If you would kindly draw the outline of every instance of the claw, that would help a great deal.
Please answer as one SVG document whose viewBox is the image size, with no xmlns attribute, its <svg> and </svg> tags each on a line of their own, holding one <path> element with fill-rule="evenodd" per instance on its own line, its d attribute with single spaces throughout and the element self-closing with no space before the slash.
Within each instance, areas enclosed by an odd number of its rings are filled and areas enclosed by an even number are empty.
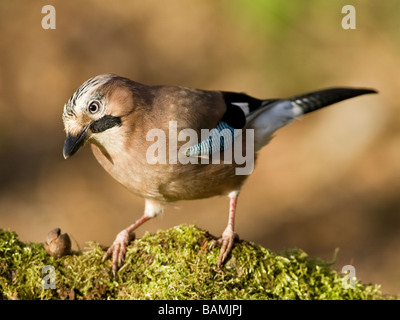
<svg viewBox="0 0 400 320">
<path fill-rule="evenodd" d="M 126 230 L 122 230 L 117 236 L 112 245 L 106 252 L 103 256 L 102 261 L 103 262 L 112 256 L 112 271 L 114 278 L 119 267 L 124 261 L 126 250 L 128 245 L 135 237 L 134 232 L 130 233 Z"/>
<path fill-rule="evenodd" d="M 210 241 L 209 249 L 210 251 L 213 250 L 216 246 L 220 246 L 222 242 L 222 238 L 219 239 Z"/>
<path fill-rule="evenodd" d="M 213 240 L 210 244 L 209 249 L 210 250 L 214 249 L 217 245 L 222 247 L 221 248 L 219 258 L 217 263 L 217 267 L 220 268 L 226 259 L 232 248 L 235 240 L 238 240 L 238 236 L 231 228 L 227 228 L 222 235 L 222 237 L 217 240 Z"/>
</svg>

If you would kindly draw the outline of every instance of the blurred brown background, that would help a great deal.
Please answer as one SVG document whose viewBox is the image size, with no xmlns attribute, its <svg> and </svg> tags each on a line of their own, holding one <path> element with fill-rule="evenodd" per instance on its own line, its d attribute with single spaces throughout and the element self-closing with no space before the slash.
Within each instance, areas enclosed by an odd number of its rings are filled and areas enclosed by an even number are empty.
<svg viewBox="0 0 400 320">
<path fill-rule="evenodd" d="M 279 131 L 270 145 L 262 150 L 256 169 L 245 185 L 239 200 L 236 229 L 241 238 L 253 241 L 275 251 L 296 247 L 302 248 L 312 257 L 331 258 L 336 247 L 340 248 L 335 268 L 340 271 L 343 265 L 354 263 L 357 277 L 364 282 L 380 283 L 384 293 L 400 293 L 400 107 L 400 2 L 396 0 L 377 1 L 373 0 L 351 1 L 357 11 L 357 30 L 344 30 L 341 25 L 343 7 L 349 1 L 295 0 L 290 1 L 272 0 L 186 1 L 182 0 L 112 1 L 21 1 L 1 0 L 0 7 L 0 227 L 17 231 L 23 241 L 43 241 L 49 230 L 57 226 L 72 236 L 75 249 L 92 240 L 110 245 L 117 233 L 139 217 L 144 209 L 144 201 L 128 192 L 104 172 L 87 147 L 66 162 L 62 156 L 64 135 L 61 117 L 63 105 L 82 82 L 97 74 L 111 72 L 148 84 L 169 84 L 211 89 L 242 91 L 260 98 L 284 97 L 332 86 L 372 87 L 380 91 L 379 95 L 370 95 L 350 100 L 312 114 Z M 229 200 L 222 198 L 179 203 L 168 208 L 163 216 L 147 223 L 137 231 L 138 236 L 183 223 L 194 223 L 216 235 L 221 234 L 227 222 Z M 45 30 L 41 28 L 42 6 L 52 4 L 56 10 L 56 30 Z"/>
</svg>

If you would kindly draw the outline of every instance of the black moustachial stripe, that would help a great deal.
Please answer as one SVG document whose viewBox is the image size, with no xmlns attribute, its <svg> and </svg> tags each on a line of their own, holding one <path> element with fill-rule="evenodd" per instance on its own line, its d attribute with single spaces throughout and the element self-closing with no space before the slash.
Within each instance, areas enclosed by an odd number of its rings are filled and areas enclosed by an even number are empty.
<svg viewBox="0 0 400 320">
<path fill-rule="evenodd" d="M 99 133 L 109 129 L 116 126 L 121 126 L 122 122 L 120 117 L 117 117 L 109 115 L 106 115 L 101 118 L 91 123 L 90 127 L 89 128 L 92 132 L 93 133 Z"/>
</svg>

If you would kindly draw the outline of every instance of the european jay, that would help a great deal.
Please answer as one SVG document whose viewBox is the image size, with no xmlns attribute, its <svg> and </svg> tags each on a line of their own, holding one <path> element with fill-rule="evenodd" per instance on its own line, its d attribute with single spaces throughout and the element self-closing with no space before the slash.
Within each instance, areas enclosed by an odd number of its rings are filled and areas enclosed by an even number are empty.
<svg viewBox="0 0 400 320">
<path fill-rule="evenodd" d="M 134 234 L 134 230 L 148 220 L 161 214 L 165 205 L 180 200 L 202 199 L 218 195 L 228 195 L 230 199 L 229 217 L 227 226 L 219 240 L 213 243 L 221 245 L 218 267 L 225 261 L 233 246 L 235 237 L 234 226 L 237 199 L 242 185 L 252 170 L 257 151 L 270 141 L 274 132 L 302 115 L 343 100 L 377 91 L 368 89 L 346 88 L 334 88 L 317 91 L 285 99 L 260 100 L 241 93 L 202 90 L 173 86 L 147 86 L 113 74 L 104 74 L 93 77 L 82 84 L 65 105 L 62 118 L 67 136 L 63 150 L 65 160 L 71 156 L 82 146 L 89 142 L 97 160 L 109 174 L 133 193 L 145 199 L 145 208 L 143 216 L 119 233 L 112 245 L 104 255 L 103 261 L 112 255 L 112 270 L 114 275 L 124 259 L 126 249 Z M 247 152 L 247 159 L 242 155 Z"/>
</svg>

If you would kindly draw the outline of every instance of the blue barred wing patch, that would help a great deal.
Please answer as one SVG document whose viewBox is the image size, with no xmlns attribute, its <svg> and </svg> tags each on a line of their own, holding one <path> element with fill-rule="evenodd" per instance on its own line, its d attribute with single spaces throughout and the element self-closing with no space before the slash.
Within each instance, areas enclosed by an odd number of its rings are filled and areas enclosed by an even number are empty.
<svg viewBox="0 0 400 320">
<path fill-rule="evenodd" d="M 210 135 L 199 143 L 190 147 L 186 151 L 186 156 L 193 157 L 204 156 L 209 155 L 213 153 L 218 151 L 222 151 L 231 147 L 233 142 L 235 138 L 235 129 L 227 124 L 227 123 L 222 121 L 217 124 L 215 129 L 211 130 Z"/>
</svg>

